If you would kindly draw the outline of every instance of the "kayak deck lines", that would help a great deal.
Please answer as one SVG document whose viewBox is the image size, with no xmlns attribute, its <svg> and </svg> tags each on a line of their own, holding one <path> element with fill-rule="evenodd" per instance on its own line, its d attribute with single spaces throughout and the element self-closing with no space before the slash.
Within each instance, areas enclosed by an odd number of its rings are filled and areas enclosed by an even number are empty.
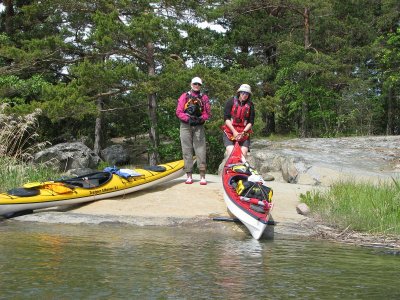
<svg viewBox="0 0 400 300">
<path fill-rule="evenodd" d="M 129 175 L 130 172 L 118 175 L 113 172 L 108 172 L 100 171 L 66 179 L 27 183 L 20 187 L 16 188 L 4 193 L 0 193 L 0 216 L 8 215 L 23 210 L 32 210 L 62 205 L 77 204 L 109 198 L 127 194 L 153 186 L 160 183 L 178 178 L 183 176 L 183 160 L 177 161 L 159 165 L 156 172 L 144 169 L 137 169 L 133 170 L 123 169 L 131 172 L 134 176 Z"/>
</svg>

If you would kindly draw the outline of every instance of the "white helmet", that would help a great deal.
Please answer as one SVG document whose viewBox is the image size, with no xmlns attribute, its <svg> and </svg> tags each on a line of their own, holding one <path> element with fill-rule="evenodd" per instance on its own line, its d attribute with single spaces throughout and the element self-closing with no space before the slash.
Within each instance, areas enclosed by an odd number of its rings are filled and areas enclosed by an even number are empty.
<svg viewBox="0 0 400 300">
<path fill-rule="evenodd" d="M 250 85 L 246 84 L 242 84 L 237 91 L 237 93 L 244 92 L 248 92 L 246 93 L 252 94 Z"/>
<path fill-rule="evenodd" d="M 202 85 L 202 82 L 201 78 L 197 77 L 195 77 L 191 80 L 191 84 L 198 83 L 201 85 Z"/>
</svg>

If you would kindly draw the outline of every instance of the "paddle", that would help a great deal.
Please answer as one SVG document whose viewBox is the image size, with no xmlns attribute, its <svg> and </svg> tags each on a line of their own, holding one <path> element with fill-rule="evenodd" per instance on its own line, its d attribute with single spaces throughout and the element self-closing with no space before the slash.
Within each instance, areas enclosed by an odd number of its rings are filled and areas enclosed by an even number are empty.
<svg viewBox="0 0 400 300">
<path fill-rule="evenodd" d="M 234 222 L 238 222 L 242 223 L 241 222 L 238 218 L 222 217 L 224 216 L 220 217 L 215 217 L 211 220 L 216 221 Z M 268 220 L 267 223 L 267 225 L 273 226 L 277 224 L 278 223 L 273 220 Z"/>
</svg>

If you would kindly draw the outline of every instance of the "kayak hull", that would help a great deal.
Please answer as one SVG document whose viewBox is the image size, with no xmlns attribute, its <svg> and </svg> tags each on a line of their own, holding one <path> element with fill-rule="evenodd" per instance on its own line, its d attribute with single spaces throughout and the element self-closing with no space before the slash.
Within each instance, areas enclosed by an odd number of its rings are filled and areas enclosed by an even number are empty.
<svg viewBox="0 0 400 300">
<path fill-rule="evenodd" d="M 71 186 L 68 180 L 64 181 L 53 181 L 38 183 L 37 186 L 26 189 L 33 190 L 39 194 L 32 196 L 18 196 L 8 193 L 0 193 L 0 216 L 9 216 L 17 212 L 27 211 L 59 206 L 79 204 L 121 196 L 151 187 L 180 177 L 184 175 L 183 168 L 184 164 L 182 160 L 161 165 L 165 171 L 157 172 L 144 169 L 135 169 L 136 176 L 125 178 L 115 174 L 109 174 L 109 178 L 106 183 L 96 186 L 91 187 Z M 60 194 L 56 188 L 60 185 L 66 185 L 65 191 Z M 78 177 L 84 179 L 84 176 Z"/>
<path fill-rule="evenodd" d="M 232 152 L 225 164 L 222 178 L 224 193 L 224 200 L 229 211 L 245 225 L 254 239 L 260 239 L 268 225 L 269 218 L 272 207 L 272 189 L 270 192 L 270 197 L 266 197 L 263 199 L 257 200 L 252 203 L 260 203 L 261 206 L 250 203 L 243 200 L 245 198 L 238 194 L 238 190 L 234 187 L 238 180 L 247 181 L 251 175 L 257 172 L 254 170 L 246 172 L 240 172 L 234 171 L 234 166 L 243 166 L 247 165 L 250 168 L 242 154 L 241 149 L 237 142 Z M 263 180 L 261 184 L 266 184 Z M 251 199 L 246 198 L 248 202 Z"/>
</svg>

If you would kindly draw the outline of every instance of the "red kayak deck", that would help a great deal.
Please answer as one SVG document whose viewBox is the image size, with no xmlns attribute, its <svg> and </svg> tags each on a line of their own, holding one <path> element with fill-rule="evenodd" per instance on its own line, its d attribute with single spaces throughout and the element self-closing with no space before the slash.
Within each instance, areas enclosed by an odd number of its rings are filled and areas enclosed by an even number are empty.
<svg viewBox="0 0 400 300">
<path fill-rule="evenodd" d="M 248 227 L 246 220 L 249 216 L 258 222 L 263 223 L 258 226 L 262 227 L 268 223 L 269 214 L 273 206 L 272 201 L 272 197 L 273 193 L 272 189 L 266 186 L 265 182 L 262 178 L 246 161 L 242 154 L 240 145 L 236 143 L 232 152 L 225 164 L 222 178 L 225 195 L 225 199 L 228 205 L 228 208 L 232 208 L 231 203 L 237 206 L 240 210 L 234 209 L 230 209 L 232 213 Z M 249 228 L 249 229 L 253 235 L 252 229 Z M 265 230 L 261 227 L 261 231 Z"/>
</svg>

